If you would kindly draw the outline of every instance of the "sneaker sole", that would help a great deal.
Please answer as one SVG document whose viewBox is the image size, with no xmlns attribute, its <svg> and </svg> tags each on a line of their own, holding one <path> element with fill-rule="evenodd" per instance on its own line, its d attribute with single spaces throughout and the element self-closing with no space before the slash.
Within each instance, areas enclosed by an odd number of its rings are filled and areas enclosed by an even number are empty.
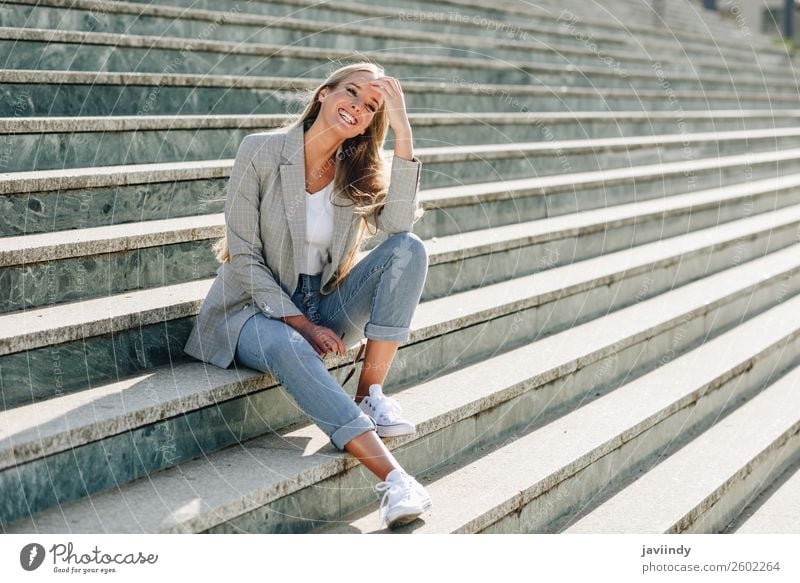
<svg viewBox="0 0 800 583">
<path fill-rule="evenodd" d="M 416 520 L 423 512 L 417 512 L 412 514 L 404 515 L 400 516 L 396 518 L 388 524 L 388 528 L 392 529 L 406 525 Z"/>
<path fill-rule="evenodd" d="M 406 512 L 387 521 L 387 527 L 391 529 L 406 525 L 414 521 L 422 514 L 432 507 L 432 501 L 428 499 L 422 504 L 422 510 L 415 510 Z"/>
<path fill-rule="evenodd" d="M 416 432 L 416 428 L 414 427 L 410 429 L 401 427 L 391 427 L 377 425 L 377 432 L 379 437 L 394 437 L 413 434 Z"/>
</svg>

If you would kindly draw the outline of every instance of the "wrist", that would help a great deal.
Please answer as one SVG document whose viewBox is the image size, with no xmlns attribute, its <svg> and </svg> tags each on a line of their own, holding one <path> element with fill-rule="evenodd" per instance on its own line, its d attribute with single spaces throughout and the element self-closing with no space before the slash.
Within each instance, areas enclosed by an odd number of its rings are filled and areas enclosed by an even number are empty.
<svg viewBox="0 0 800 583">
<path fill-rule="evenodd" d="M 280 318 L 283 321 L 289 325 L 294 329 L 299 332 L 304 332 L 312 327 L 313 327 L 313 323 L 309 321 L 305 315 L 297 315 L 295 316 L 291 316 Z"/>
<path fill-rule="evenodd" d="M 412 137 L 412 130 L 410 124 L 406 123 L 396 128 L 394 127 L 392 128 L 394 135 L 395 140 L 410 140 Z"/>
</svg>

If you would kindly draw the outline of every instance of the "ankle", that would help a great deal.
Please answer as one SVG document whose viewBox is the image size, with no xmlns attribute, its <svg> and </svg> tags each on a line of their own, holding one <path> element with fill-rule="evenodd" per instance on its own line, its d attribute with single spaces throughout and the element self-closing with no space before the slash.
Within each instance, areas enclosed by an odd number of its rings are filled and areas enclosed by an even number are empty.
<svg viewBox="0 0 800 583">
<path fill-rule="evenodd" d="M 402 480 L 404 476 L 409 475 L 401 468 L 394 468 L 386 474 L 385 480 L 389 481 L 394 480 Z"/>
</svg>

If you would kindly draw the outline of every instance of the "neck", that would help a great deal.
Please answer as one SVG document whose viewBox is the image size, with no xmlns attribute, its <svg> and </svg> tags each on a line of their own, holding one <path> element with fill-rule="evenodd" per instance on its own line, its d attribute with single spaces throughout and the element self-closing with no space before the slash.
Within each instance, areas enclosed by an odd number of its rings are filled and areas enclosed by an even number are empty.
<svg viewBox="0 0 800 583">
<path fill-rule="evenodd" d="M 304 148 L 306 165 L 311 167 L 322 164 L 334 158 L 336 152 L 343 142 L 343 140 L 339 139 L 335 132 L 323 127 L 322 120 L 318 117 L 304 134 Z"/>
</svg>

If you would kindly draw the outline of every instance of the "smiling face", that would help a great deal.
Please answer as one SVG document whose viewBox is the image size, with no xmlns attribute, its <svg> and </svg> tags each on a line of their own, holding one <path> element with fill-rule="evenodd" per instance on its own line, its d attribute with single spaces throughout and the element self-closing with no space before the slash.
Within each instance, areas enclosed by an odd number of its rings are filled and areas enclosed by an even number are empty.
<svg viewBox="0 0 800 583">
<path fill-rule="evenodd" d="M 347 137 L 353 137 L 364 132 L 373 120 L 374 116 L 383 104 L 383 96 L 367 83 L 376 78 L 374 74 L 366 71 L 359 71 L 350 75 L 339 83 L 338 87 L 334 88 L 327 87 L 320 91 L 319 98 L 322 103 L 320 114 L 326 120 L 327 124 Z"/>
</svg>

